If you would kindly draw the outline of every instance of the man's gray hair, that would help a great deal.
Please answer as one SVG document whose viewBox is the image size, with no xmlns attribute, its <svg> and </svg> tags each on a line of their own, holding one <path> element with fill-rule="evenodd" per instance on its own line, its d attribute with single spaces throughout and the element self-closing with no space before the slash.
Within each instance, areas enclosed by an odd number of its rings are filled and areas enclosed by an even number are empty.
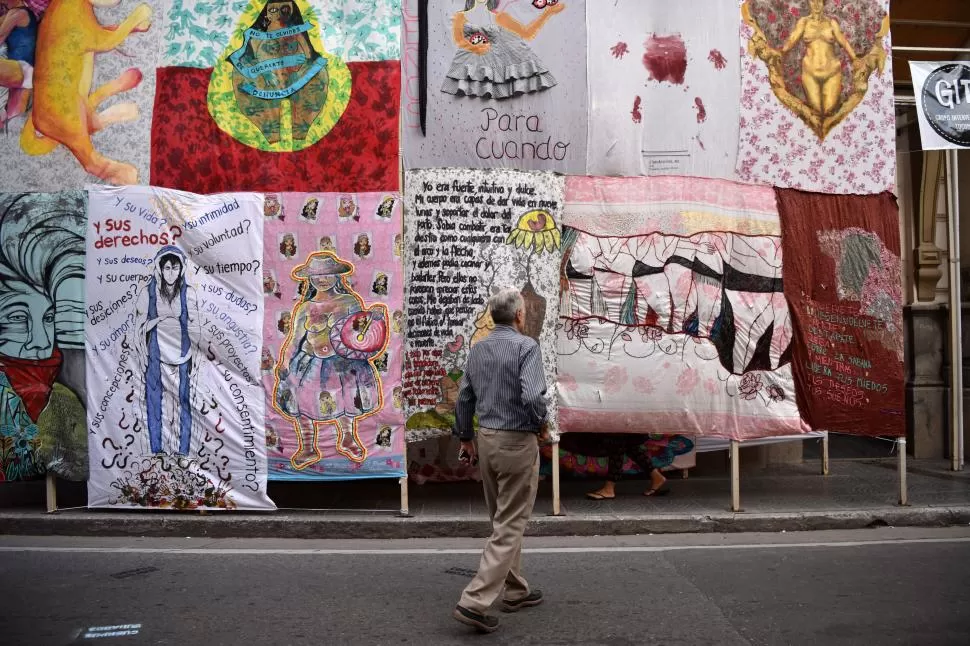
<svg viewBox="0 0 970 646">
<path fill-rule="evenodd" d="M 524 309 L 524 300 L 520 292 L 513 288 L 507 288 L 501 290 L 490 297 L 488 303 L 489 310 L 495 324 L 511 325 L 514 321 L 518 311 Z"/>
</svg>

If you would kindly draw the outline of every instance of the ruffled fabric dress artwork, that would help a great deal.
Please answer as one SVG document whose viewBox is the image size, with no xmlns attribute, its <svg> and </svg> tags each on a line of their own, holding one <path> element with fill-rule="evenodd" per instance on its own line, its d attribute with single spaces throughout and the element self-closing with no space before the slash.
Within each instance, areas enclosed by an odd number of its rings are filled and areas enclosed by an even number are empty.
<svg viewBox="0 0 970 646">
<path fill-rule="evenodd" d="M 554 87 L 558 82 L 526 42 L 533 39 L 550 18 L 565 8 L 563 4 L 547 5 L 532 23 L 524 25 L 508 14 L 498 10 L 498 0 L 467 0 L 465 10 L 455 14 L 452 25 L 454 41 L 459 48 L 446 75 L 441 91 L 449 94 L 501 100 Z"/>
</svg>

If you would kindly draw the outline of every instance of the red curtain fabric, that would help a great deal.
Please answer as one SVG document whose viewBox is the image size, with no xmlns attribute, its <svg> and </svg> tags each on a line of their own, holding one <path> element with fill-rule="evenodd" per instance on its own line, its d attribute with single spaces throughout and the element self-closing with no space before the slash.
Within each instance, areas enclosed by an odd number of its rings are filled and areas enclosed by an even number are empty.
<svg viewBox="0 0 970 646">
<path fill-rule="evenodd" d="M 905 434 L 901 276 L 898 207 L 891 193 L 866 196 L 823 195 L 788 189 L 776 189 L 781 224 L 784 265 L 784 289 L 794 323 L 793 367 L 799 408 L 804 420 L 815 429 L 859 435 L 901 436 Z"/>
<path fill-rule="evenodd" d="M 239 191 L 283 192 L 287 191 L 340 192 L 388 191 L 399 189 L 399 129 L 400 61 L 348 63 L 353 79 L 351 98 L 347 109 L 334 127 L 321 141 L 301 151 L 286 153 L 260 151 L 240 143 L 219 129 L 209 113 L 206 99 L 211 69 L 172 67 L 159 68 L 152 129 L 151 181 L 153 185 L 200 193 Z"/>
</svg>

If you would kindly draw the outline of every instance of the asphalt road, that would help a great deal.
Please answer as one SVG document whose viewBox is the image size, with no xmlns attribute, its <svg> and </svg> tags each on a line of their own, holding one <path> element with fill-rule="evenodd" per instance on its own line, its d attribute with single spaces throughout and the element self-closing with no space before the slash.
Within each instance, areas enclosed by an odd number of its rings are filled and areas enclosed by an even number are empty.
<svg viewBox="0 0 970 646">
<path fill-rule="evenodd" d="M 180 539 L 124 539 L 0 537 L 0 643 L 7 646 L 81 643 L 238 645 L 285 644 L 415 644 L 421 646 L 452 644 L 581 645 L 698 644 L 941 645 L 970 643 L 970 529 L 883 529 L 852 532 L 817 532 L 804 534 L 610 537 L 529 540 L 523 562 L 531 582 L 546 591 L 546 604 L 514 615 L 499 614 L 502 623 L 497 633 L 481 637 L 453 620 L 449 614 L 477 562 L 481 541 L 451 540 L 356 542 Z"/>
</svg>

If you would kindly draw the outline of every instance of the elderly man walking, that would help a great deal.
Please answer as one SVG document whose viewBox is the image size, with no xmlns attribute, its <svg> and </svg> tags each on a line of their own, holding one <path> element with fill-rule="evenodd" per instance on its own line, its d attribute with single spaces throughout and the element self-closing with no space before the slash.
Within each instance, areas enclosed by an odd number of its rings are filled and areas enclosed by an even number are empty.
<svg viewBox="0 0 970 646">
<path fill-rule="evenodd" d="M 546 388 L 540 349 L 536 341 L 522 334 L 525 317 L 524 301 L 518 290 L 505 289 L 489 298 L 489 310 L 496 327 L 489 336 L 471 348 L 456 407 L 456 429 L 461 442 L 463 460 L 479 458 L 485 498 L 493 530 L 484 550 L 476 576 L 465 589 L 453 613 L 454 618 L 483 632 L 492 632 L 498 628 L 498 618 L 485 614 L 503 592 L 503 611 L 512 612 L 542 603 L 542 591 L 530 587 L 521 572 L 521 549 L 524 530 L 533 509 L 538 486 L 539 436 L 546 433 Z M 476 413 L 479 424 L 476 448 L 473 418 Z"/>
</svg>

